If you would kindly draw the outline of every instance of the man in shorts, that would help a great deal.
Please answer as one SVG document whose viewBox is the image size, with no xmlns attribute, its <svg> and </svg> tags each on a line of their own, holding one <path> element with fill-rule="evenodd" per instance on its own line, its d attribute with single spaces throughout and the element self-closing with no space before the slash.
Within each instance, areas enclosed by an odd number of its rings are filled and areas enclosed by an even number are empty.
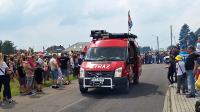
<svg viewBox="0 0 200 112">
<path fill-rule="evenodd" d="M 55 54 L 53 54 L 53 56 L 50 60 L 49 64 L 51 71 L 52 78 L 53 82 L 53 86 L 51 86 L 57 88 L 59 86 L 57 86 L 58 72 L 58 68 L 57 55 Z"/>
</svg>

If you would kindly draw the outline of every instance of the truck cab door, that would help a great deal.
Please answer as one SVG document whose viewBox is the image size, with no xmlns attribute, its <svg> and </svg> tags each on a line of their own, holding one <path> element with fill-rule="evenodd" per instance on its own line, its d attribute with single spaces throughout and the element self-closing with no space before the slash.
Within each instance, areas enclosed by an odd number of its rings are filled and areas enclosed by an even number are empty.
<svg viewBox="0 0 200 112">
<path fill-rule="evenodd" d="M 127 61 L 129 72 L 129 80 L 131 81 L 133 79 L 134 75 L 135 62 L 136 60 L 134 56 L 134 48 L 132 44 L 130 42 L 128 49 L 128 63 Z"/>
</svg>

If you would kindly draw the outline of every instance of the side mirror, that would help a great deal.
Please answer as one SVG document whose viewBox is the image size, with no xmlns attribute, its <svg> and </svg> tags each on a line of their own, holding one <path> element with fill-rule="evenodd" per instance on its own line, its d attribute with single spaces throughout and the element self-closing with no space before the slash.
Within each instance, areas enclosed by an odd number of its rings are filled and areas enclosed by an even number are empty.
<svg viewBox="0 0 200 112">
<path fill-rule="evenodd" d="M 135 58 L 131 57 L 129 59 L 128 57 L 127 64 L 134 64 L 134 59 Z"/>
</svg>

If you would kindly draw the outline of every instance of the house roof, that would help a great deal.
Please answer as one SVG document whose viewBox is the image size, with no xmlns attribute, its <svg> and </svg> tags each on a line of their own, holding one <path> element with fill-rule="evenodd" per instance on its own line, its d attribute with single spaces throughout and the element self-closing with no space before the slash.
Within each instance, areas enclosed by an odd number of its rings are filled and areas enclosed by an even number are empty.
<svg viewBox="0 0 200 112">
<path fill-rule="evenodd" d="M 74 45 L 70 46 L 67 48 L 66 47 L 66 51 L 82 51 L 84 47 L 88 45 L 90 43 L 88 42 L 80 42 L 76 43 Z"/>
</svg>

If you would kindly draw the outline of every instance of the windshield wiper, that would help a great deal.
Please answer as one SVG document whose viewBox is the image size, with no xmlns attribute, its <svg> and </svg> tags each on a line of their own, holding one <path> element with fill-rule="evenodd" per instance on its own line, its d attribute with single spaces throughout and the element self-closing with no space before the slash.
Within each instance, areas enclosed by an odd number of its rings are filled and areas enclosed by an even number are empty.
<svg viewBox="0 0 200 112">
<path fill-rule="evenodd" d="M 109 57 L 111 58 L 107 58 L 111 61 L 118 61 L 123 60 L 123 59 L 115 57 Z"/>
<path fill-rule="evenodd" d="M 97 61 L 94 59 L 85 59 L 85 61 Z"/>
<path fill-rule="evenodd" d="M 99 61 L 106 61 L 108 59 L 106 57 L 102 56 L 101 57 L 96 59 Z"/>
</svg>

